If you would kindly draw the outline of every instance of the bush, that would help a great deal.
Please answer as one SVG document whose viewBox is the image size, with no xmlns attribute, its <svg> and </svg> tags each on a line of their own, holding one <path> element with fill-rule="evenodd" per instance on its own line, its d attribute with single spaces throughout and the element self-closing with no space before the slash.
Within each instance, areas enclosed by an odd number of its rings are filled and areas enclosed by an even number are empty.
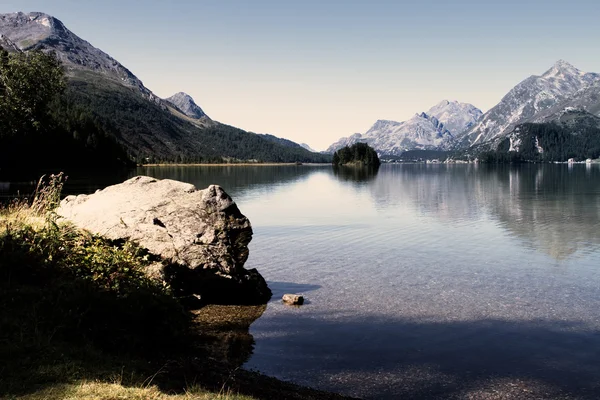
<svg viewBox="0 0 600 400">
<path fill-rule="evenodd" d="M 59 222 L 55 212 L 64 178 L 59 175 L 49 177 L 49 183 L 40 185 L 32 202 L 13 204 L 0 210 L 0 315 L 3 328 L 0 332 L 0 341 L 27 346 L 47 341 L 75 341 L 101 347 L 104 351 L 133 353 L 151 350 L 157 354 L 171 351 L 184 342 L 190 318 L 170 292 L 170 288 L 147 277 L 143 271 L 154 261 L 149 254 L 131 243 L 115 243 L 79 230 L 71 225 Z"/>
</svg>

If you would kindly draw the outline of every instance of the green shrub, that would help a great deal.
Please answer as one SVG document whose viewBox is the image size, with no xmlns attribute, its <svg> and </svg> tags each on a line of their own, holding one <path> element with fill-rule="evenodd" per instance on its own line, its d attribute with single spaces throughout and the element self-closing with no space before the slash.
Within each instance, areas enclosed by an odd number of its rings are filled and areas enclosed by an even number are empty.
<svg viewBox="0 0 600 400">
<path fill-rule="evenodd" d="M 50 340 L 75 341 L 100 347 L 105 350 L 120 352 L 145 352 L 150 348 L 157 353 L 172 351 L 184 341 L 189 326 L 190 318 L 170 292 L 170 288 L 147 277 L 144 271 L 154 261 L 147 252 L 131 243 L 116 243 L 77 229 L 71 225 L 59 222 L 54 210 L 58 203 L 63 176 L 50 176 L 48 185 L 41 184 L 31 204 L 20 203 L 5 207 L 0 213 L 0 316 L 3 328 L 0 332 L 0 342 L 20 343 L 26 346 Z"/>
</svg>

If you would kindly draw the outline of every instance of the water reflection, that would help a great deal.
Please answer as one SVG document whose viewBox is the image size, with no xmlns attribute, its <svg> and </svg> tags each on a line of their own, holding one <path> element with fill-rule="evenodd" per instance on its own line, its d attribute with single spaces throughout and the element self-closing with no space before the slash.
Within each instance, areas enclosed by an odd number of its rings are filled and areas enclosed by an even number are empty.
<svg viewBox="0 0 600 400">
<path fill-rule="evenodd" d="M 335 183 L 341 183 L 344 187 L 365 190 L 377 211 L 425 216 L 450 227 L 490 220 L 527 247 L 538 249 L 558 260 L 564 260 L 581 253 L 595 251 L 600 245 L 600 169 L 600 165 L 547 165 L 495 166 L 481 165 L 401 164 L 397 165 L 384 165 L 378 169 L 356 168 L 333 168 L 329 165 L 317 166 L 227 166 L 195 167 L 188 166 L 156 167 L 141 167 L 133 170 L 107 173 L 102 171 L 71 171 L 63 194 L 90 193 L 136 175 L 147 175 L 162 179 L 168 178 L 188 182 L 199 188 L 218 183 L 238 202 L 262 198 L 267 199 L 282 188 L 299 188 L 304 181 L 307 190 L 323 195 L 325 190 L 340 204 L 349 193 L 335 194 Z M 36 180 L 0 181 L 0 197 L 6 198 L 29 193 L 35 188 Z M 296 201 L 304 201 L 300 197 L 296 196 Z M 318 210 L 306 210 L 312 214 Z"/>
<path fill-rule="evenodd" d="M 371 181 L 375 179 L 379 170 L 379 167 L 356 167 L 340 166 L 334 165 L 333 170 L 334 176 L 340 180 L 347 182 L 362 183 Z"/>
<path fill-rule="evenodd" d="M 224 166 L 205 166 L 201 167 L 177 166 L 143 167 L 137 168 L 132 175 L 146 175 L 161 179 L 173 179 L 193 184 L 198 188 L 204 188 L 212 184 L 217 184 L 223 187 L 229 195 L 235 199 L 245 196 L 250 192 L 254 195 L 269 193 L 279 187 L 303 180 L 315 172 L 330 168 L 330 166 L 309 165 L 295 166 L 296 165 L 272 166 L 222 165 Z"/>
<path fill-rule="evenodd" d="M 249 332 L 250 325 L 263 314 L 266 309 L 266 305 L 254 306 L 233 306 L 209 305 L 194 312 L 196 325 L 198 326 L 201 335 L 205 340 L 207 356 L 227 364 L 232 368 L 237 368 L 247 362 L 253 351 L 255 343 L 253 336 Z"/>
<path fill-rule="evenodd" d="M 456 225 L 488 218 L 495 220 L 500 226 L 532 248 L 540 249 L 558 260 L 565 259 L 581 250 L 594 251 L 600 244 L 600 196 L 600 168 L 580 165 L 570 167 L 558 165 L 491 166 L 481 165 L 404 165 L 384 168 L 371 188 L 372 199 L 378 208 L 407 207 L 421 213 L 433 216 L 440 221 Z"/>
</svg>

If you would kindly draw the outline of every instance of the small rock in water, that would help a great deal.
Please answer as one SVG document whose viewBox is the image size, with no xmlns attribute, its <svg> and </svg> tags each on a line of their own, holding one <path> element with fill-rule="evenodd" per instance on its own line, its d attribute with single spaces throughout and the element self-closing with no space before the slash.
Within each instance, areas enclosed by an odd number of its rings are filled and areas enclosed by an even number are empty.
<svg viewBox="0 0 600 400">
<path fill-rule="evenodd" d="M 287 304 L 294 305 L 302 305 L 304 302 L 304 297 L 301 295 L 288 294 L 284 294 L 282 298 L 283 302 Z"/>
</svg>

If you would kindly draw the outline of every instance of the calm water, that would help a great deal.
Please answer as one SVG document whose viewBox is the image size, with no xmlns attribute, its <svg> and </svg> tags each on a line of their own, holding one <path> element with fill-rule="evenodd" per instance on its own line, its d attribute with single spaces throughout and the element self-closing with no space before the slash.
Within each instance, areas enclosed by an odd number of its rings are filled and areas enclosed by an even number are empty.
<svg viewBox="0 0 600 400">
<path fill-rule="evenodd" d="M 256 349 L 245 367 L 301 384 L 367 398 L 470 398 L 493 397 L 496 389 L 511 398 L 534 397 L 600 398 L 600 165 L 531 165 L 501 168 L 470 165 L 385 165 L 375 174 L 341 170 L 335 173 L 330 166 L 250 167 L 184 167 L 139 169 L 135 173 L 181 180 L 203 187 L 214 182 L 223 186 L 253 223 L 254 233 L 247 268 L 259 268 L 275 294 L 264 315 L 251 326 Z M 309 303 L 298 309 L 280 304 L 282 293 L 304 293 Z M 78 187 L 75 182 L 69 190 L 92 191 Z"/>
</svg>

